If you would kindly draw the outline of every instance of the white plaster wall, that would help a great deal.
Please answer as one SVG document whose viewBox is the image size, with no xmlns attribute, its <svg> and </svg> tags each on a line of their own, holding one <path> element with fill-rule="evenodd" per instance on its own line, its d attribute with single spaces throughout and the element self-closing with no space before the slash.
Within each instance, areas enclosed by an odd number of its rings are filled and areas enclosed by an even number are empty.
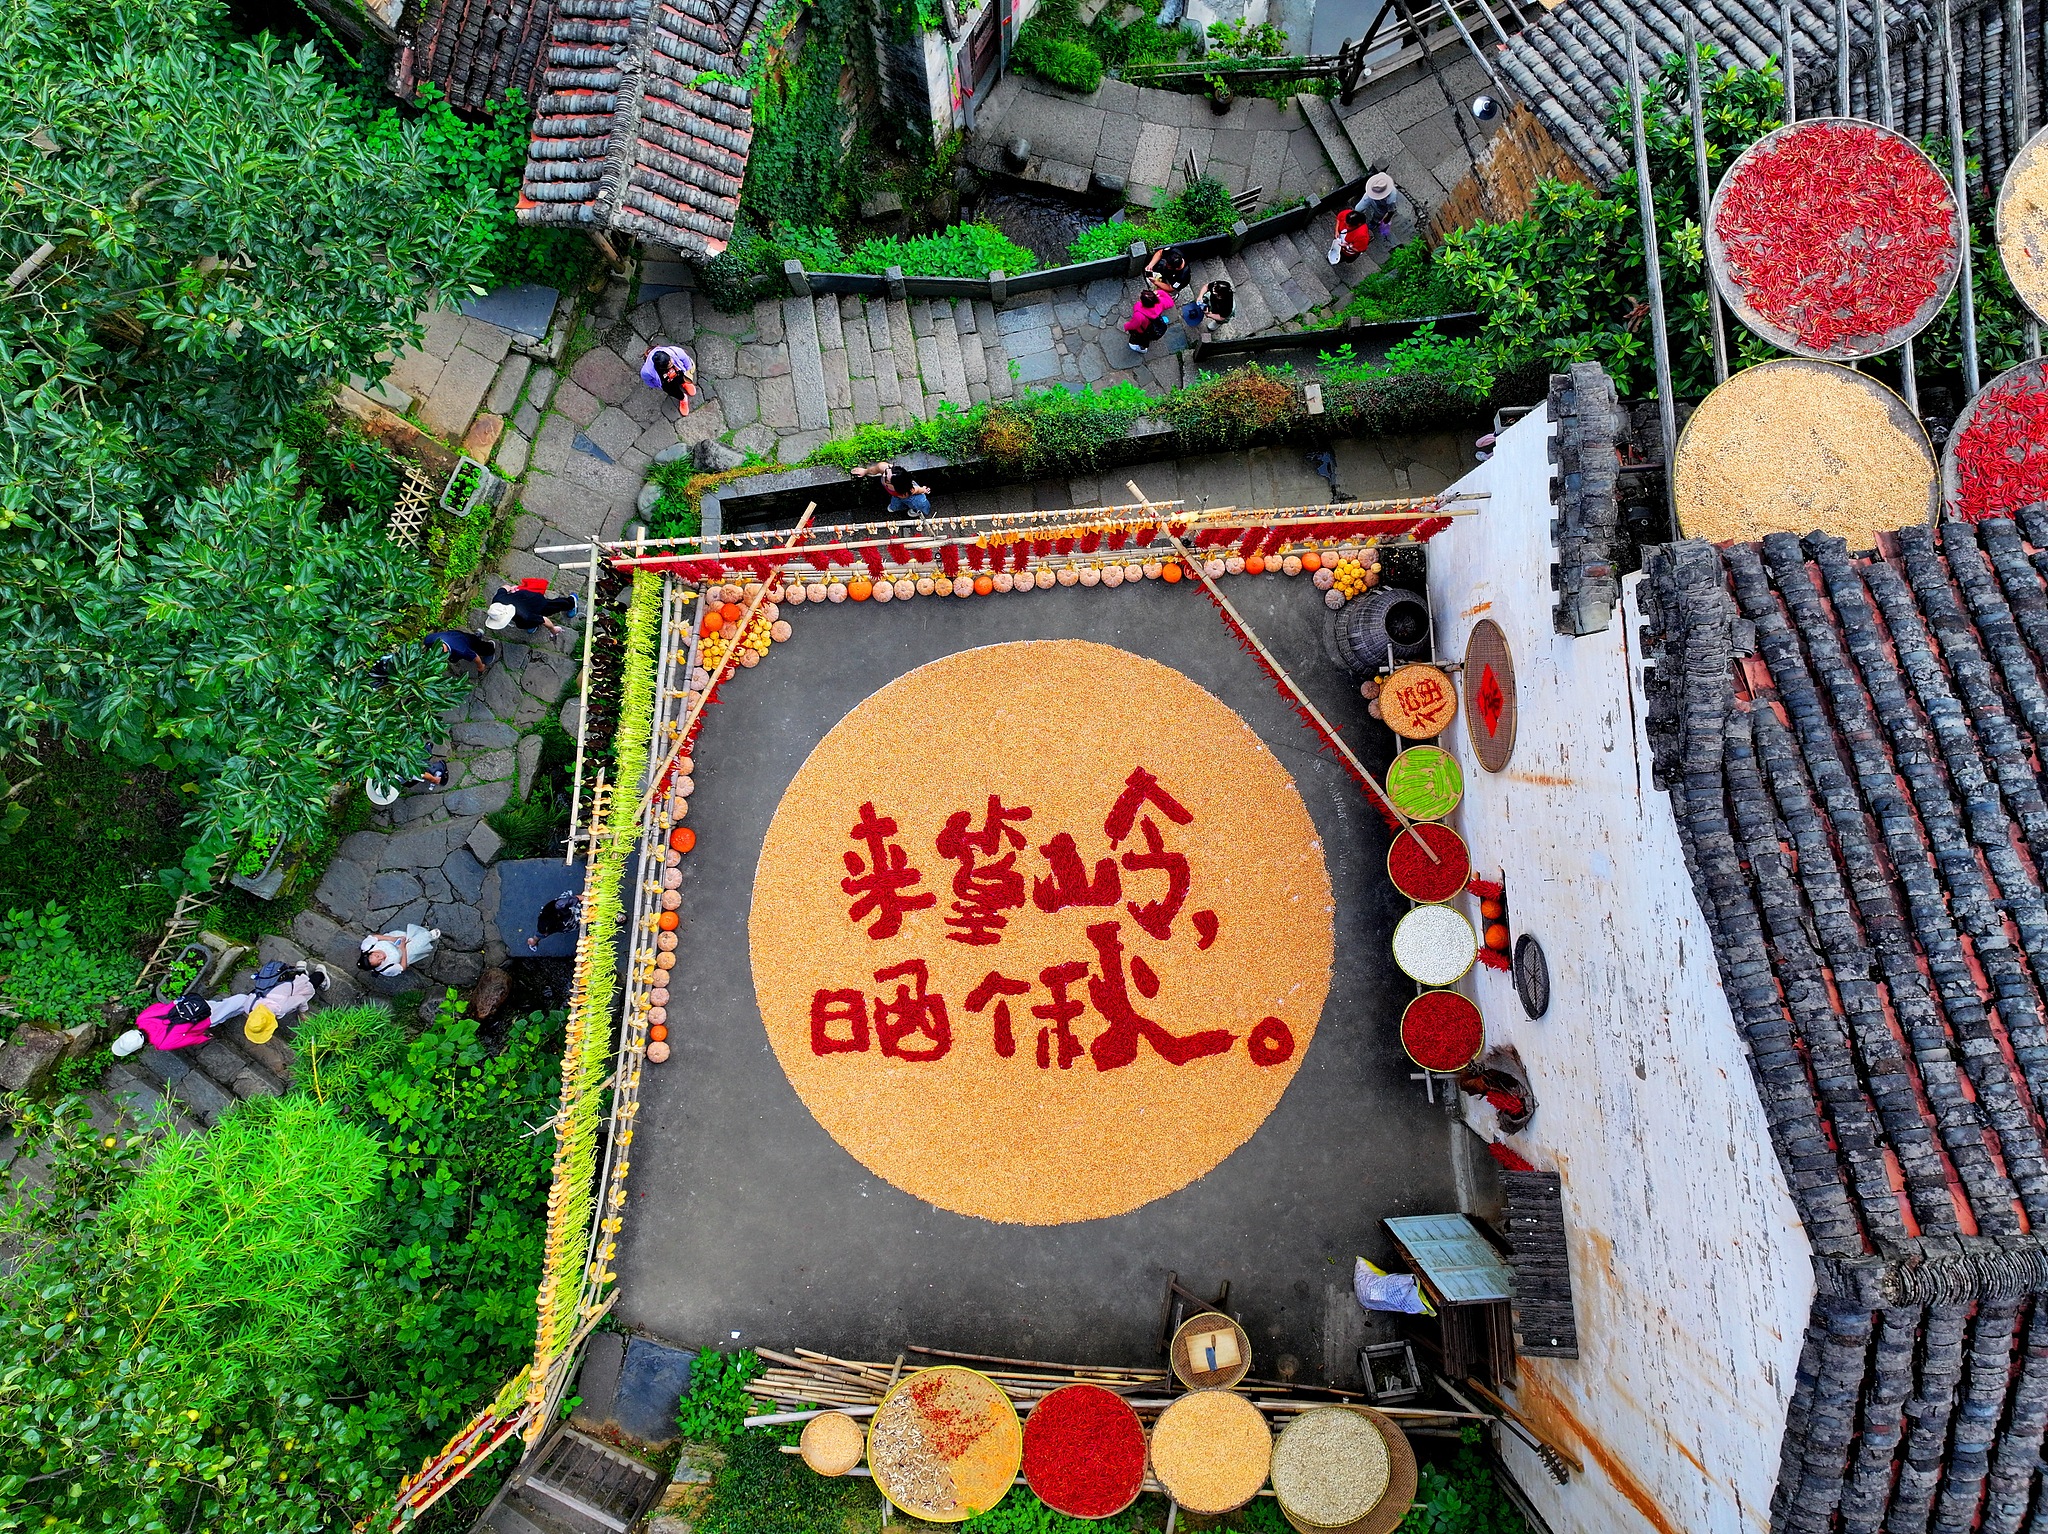
<svg viewBox="0 0 2048 1534">
<path fill-rule="evenodd" d="M 1501 775 L 1480 768 L 1460 720 L 1444 737 L 1466 771 L 1466 795 L 1456 818 L 1481 877 L 1505 877 L 1511 929 L 1538 937 L 1548 957 L 1553 999 L 1543 1020 L 1527 1019 L 1508 974 L 1479 966 L 1463 985 L 1482 1007 L 1489 1045 L 1514 1044 L 1541 1106 L 1528 1129 L 1508 1141 L 1539 1168 L 1561 1172 L 1581 1358 L 1522 1361 L 1518 1406 L 1587 1464 L 1561 1489 L 1517 1441 L 1502 1438 L 1510 1470 L 1557 1534 L 1723 1534 L 1766 1530 L 1786 1406 L 1814 1288 L 1807 1246 L 1770 1141 L 1664 794 L 1653 787 L 1642 721 L 1639 578 L 1630 578 L 1613 625 L 1603 634 L 1571 640 L 1553 632 L 1547 418 L 1538 410 L 1504 433 L 1495 456 L 1459 483 L 1493 498 L 1431 542 L 1430 583 L 1439 654 L 1456 660 L 1480 616 L 1500 624 L 1514 657 L 1521 717 L 1513 756 Z M 1465 1099 L 1472 1127 L 1491 1139 L 1493 1110 Z"/>
</svg>

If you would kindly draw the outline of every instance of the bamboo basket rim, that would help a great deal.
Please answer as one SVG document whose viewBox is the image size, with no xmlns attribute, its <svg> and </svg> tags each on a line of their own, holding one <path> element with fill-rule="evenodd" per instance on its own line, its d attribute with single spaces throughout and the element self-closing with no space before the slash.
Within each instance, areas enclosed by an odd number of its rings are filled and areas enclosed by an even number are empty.
<svg viewBox="0 0 2048 1534">
<path fill-rule="evenodd" d="M 1483 1053 L 1485 1045 L 1483 1015 L 1475 1001 L 1460 992 L 1442 987 L 1432 987 L 1413 998 L 1404 1008 L 1398 1032 L 1403 1050 L 1412 1063 L 1424 1070 L 1436 1074 L 1452 1074 L 1467 1067 Z M 1473 1016 L 1480 1023 L 1480 1034 L 1471 1056 L 1454 1067 L 1431 1065 L 1419 1059 L 1410 1048 L 1406 1035 L 1407 1021 L 1414 1008 L 1428 998 L 1436 996 L 1449 996 L 1457 998 L 1471 1008 Z"/>
<path fill-rule="evenodd" d="M 1272 1432 L 1264 1413 L 1249 1398 L 1223 1387 L 1205 1387 L 1191 1390 L 1174 1399 L 1162 1412 L 1154 1424 L 1152 1438 L 1156 1438 L 1160 1423 L 1186 1402 L 1202 1396 L 1224 1396 L 1241 1403 L 1257 1417 L 1267 1435 L 1266 1465 L 1258 1480 L 1244 1497 L 1228 1507 L 1212 1509 L 1195 1507 L 1182 1500 L 1159 1470 L 1152 1453 L 1152 1441 L 1148 1438 L 1148 1467 L 1152 1476 L 1175 1503 L 1187 1512 L 1206 1517 L 1222 1516 L 1248 1505 L 1265 1485 L 1270 1474 Z"/>
<path fill-rule="evenodd" d="M 827 1410 L 805 1423 L 799 1439 L 800 1456 L 807 1467 L 819 1475 L 836 1478 L 848 1474 L 859 1465 L 865 1456 L 867 1432 L 861 1429 L 858 1421 L 843 1410 Z M 854 1426 L 859 1433 L 862 1450 L 845 1470 L 828 1469 L 813 1460 L 810 1442 L 813 1428 L 819 1423 L 835 1417 L 840 1418 Z"/>
<path fill-rule="evenodd" d="M 1004 1479 L 1005 1495 L 1020 1473 L 1022 1457 L 1022 1421 L 1006 1390 L 986 1373 L 960 1364 L 946 1363 L 911 1371 L 890 1387 L 876 1407 L 866 1432 L 867 1462 L 876 1487 L 890 1504 L 909 1517 L 932 1523 L 961 1523 L 990 1509 L 965 1509 L 953 1514 L 938 1514 L 907 1506 L 894 1495 L 883 1476 L 876 1472 L 872 1449 L 874 1431 L 891 1402 L 914 1381 L 926 1374 L 949 1371 L 973 1375 L 989 1387 L 1002 1403 L 1016 1432 L 1016 1461 Z"/>
<path fill-rule="evenodd" d="M 1389 881 L 1400 894 L 1419 905 L 1444 904 L 1463 893 L 1472 875 L 1472 862 L 1469 844 L 1456 829 L 1439 821 L 1418 820 L 1411 826 L 1398 831 L 1390 840 L 1385 861 Z M 1396 849 L 1404 838 L 1412 837 L 1420 843 L 1427 844 L 1429 838 L 1422 834 L 1426 830 L 1443 833 L 1452 839 L 1464 858 L 1466 875 L 1455 890 L 1439 899 L 1429 900 L 1413 893 L 1402 886 L 1394 872 L 1393 858 Z"/>
<path fill-rule="evenodd" d="M 1058 1506 L 1033 1483 L 1027 1471 L 1023 1474 L 1027 1487 L 1049 1507 L 1066 1517 L 1092 1519 L 1114 1518 L 1126 1511 L 1143 1495 L 1149 1467 L 1149 1442 L 1142 1422 L 1124 1397 L 1096 1382 L 1077 1379 L 1069 1384 L 1058 1386 L 1034 1403 L 1031 1415 L 1024 1419 L 1023 1428 L 1027 1433 L 1031 1422 L 1049 1399 L 1068 1391 L 1084 1388 L 1094 1389 L 1109 1396 L 1123 1406 L 1139 1436 L 1139 1441 L 1145 1455 L 1130 1497 L 1117 1508 L 1103 1514 L 1078 1514 Z"/>
</svg>

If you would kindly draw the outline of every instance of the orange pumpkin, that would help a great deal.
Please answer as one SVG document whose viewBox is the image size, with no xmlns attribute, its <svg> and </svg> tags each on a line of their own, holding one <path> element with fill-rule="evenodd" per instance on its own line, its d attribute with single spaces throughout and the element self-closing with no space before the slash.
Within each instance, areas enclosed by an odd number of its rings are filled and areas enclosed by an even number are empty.
<svg viewBox="0 0 2048 1534">
<path fill-rule="evenodd" d="M 992 577 L 984 574 L 975 578 L 973 584 L 976 595 L 987 595 L 992 593 L 994 589 L 994 583 Z"/>
<path fill-rule="evenodd" d="M 1485 945 L 1496 952 L 1505 952 L 1509 944 L 1509 930 L 1505 924 L 1496 922 L 1487 926 L 1485 930 Z"/>
<path fill-rule="evenodd" d="M 650 1040 L 657 1042 L 665 1040 L 668 1035 L 668 1030 L 665 1024 L 653 1024 L 648 1031 Z"/>
<path fill-rule="evenodd" d="M 741 618 L 743 610 L 738 603 L 726 602 L 719 610 L 719 615 L 725 622 L 734 622 Z"/>
<path fill-rule="evenodd" d="M 669 846 L 679 853 L 686 853 L 692 850 L 696 842 L 696 833 L 691 827 L 678 827 L 670 833 Z"/>
<path fill-rule="evenodd" d="M 1480 902 L 1480 913 L 1485 920 L 1491 922 L 1500 920 L 1504 915 L 1504 905 L 1499 899 L 1487 898 Z"/>
<path fill-rule="evenodd" d="M 707 635 L 716 635 L 723 629 L 723 620 L 720 614 L 714 611 L 707 611 L 702 622 L 702 631 Z"/>
<path fill-rule="evenodd" d="M 1244 567 L 1245 573 L 1256 575 L 1264 573 L 1267 564 L 1263 556 L 1255 553 L 1245 558 Z"/>
<path fill-rule="evenodd" d="M 1312 573 L 1322 568 L 1323 562 L 1321 555 L 1316 551 L 1312 549 L 1301 554 L 1301 568 L 1306 572 Z"/>
<path fill-rule="evenodd" d="M 848 596 L 855 601 L 866 601 L 872 596 L 872 584 L 866 577 L 856 577 L 848 586 Z"/>
<path fill-rule="evenodd" d="M 658 924 L 661 931 L 675 931 L 679 925 L 679 918 L 677 912 L 673 910 L 665 910 L 659 915 Z"/>
<path fill-rule="evenodd" d="M 1178 583 L 1182 579 L 1183 573 L 1179 563 L 1167 563 L 1161 571 L 1161 578 L 1168 584 Z"/>
</svg>

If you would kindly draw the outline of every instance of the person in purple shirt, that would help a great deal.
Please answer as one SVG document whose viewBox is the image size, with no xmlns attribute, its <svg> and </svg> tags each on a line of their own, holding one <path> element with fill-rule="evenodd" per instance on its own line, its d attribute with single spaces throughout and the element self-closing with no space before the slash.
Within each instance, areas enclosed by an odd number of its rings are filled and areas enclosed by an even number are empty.
<svg viewBox="0 0 2048 1534">
<path fill-rule="evenodd" d="M 678 415 L 685 417 L 690 413 L 690 398 L 698 391 L 694 379 L 695 366 L 692 358 L 681 347 L 663 343 L 652 348 L 645 355 L 640 373 L 642 380 L 648 387 L 660 390 L 678 402 Z"/>
</svg>

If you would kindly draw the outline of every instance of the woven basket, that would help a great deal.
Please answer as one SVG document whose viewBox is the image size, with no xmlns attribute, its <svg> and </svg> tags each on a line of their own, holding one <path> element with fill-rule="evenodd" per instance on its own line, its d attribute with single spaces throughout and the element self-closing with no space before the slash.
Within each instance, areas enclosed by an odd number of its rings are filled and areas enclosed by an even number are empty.
<svg viewBox="0 0 2048 1534">
<path fill-rule="evenodd" d="M 1416 997 L 1404 1010 L 1400 1031 L 1402 1046 L 1409 1059 L 1423 1070 L 1441 1074 L 1451 1074 L 1464 1069 L 1477 1059 L 1484 1047 L 1484 1028 L 1479 1009 L 1470 999 L 1457 992 L 1445 990 L 1429 990 Z M 1450 997 L 1470 1009 L 1473 1024 L 1474 1046 L 1468 1057 L 1449 1065 L 1430 1063 L 1418 1058 L 1409 1044 L 1407 1032 L 1409 1014 L 1426 1002 L 1434 1006 L 1444 1005 L 1443 1001 L 1431 999 Z"/>
<path fill-rule="evenodd" d="M 1264 1417 L 1248 1399 L 1225 1391 L 1193 1391 L 1178 1398 L 1168 1406 L 1154 1425 L 1151 1446 L 1156 1449 L 1160 1425 L 1187 1403 L 1202 1397 L 1219 1395 L 1243 1404 L 1243 1410 L 1250 1412 L 1263 1423 Z M 1270 1438 L 1268 1438 L 1268 1457 L 1256 1480 L 1251 1480 L 1242 1498 L 1228 1507 L 1199 1508 L 1182 1502 L 1183 1511 L 1209 1516 L 1218 1516 L 1235 1511 L 1251 1502 L 1265 1484 L 1270 1467 Z M 1177 1503 L 1180 1498 L 1169 1481 L 1160 1473 L 1156 1458 L 1151 1459 L 1151 1475 Z"/>
<path fill-rule="evenodd" d="M 1014 1435 L 1014 1455 L 1007 1473 L 1002 1479 L 1006 1483 L 1014 1481 L 1021 1467 L 1022 1447 L 1022 1429 L 1013 1404 L 998 1383 L 984 1374 L 955 1365 L 945 1365 L 908 1374 L 888 1391 L 868 1426 L 868 1464 L 877 1488 L 890 1503 L 909 1516 L 933 1523 L 959 1523 L 988 1509 L 963 1507 L 952 1513 L 937 1513 L 900 1502 L 875 1462 L 873 1448 L 875 1427 L 883 1421 L 890 1405 L 898 1395 L 916 1382 L 936 1374 L 970 1375 L 983 1382 L 1008 1411 L 1010 1430 Z"/>
<path fill-rule="evenodd" d="M 1390 1417 L 1369 1408 L 1347 1405 L 1341 1409 L 1355 1411 L 1369 1419 L 1380 1432 L 1387 1448 L 1390 1462 L 1390 1481 L 1382 1499 L 1371 1511 L 1355 1522 L 1337 1529 L 1324 1528 L 1299 1519 L 1282 1504 L 1279 1509 L 1291 1527 L 1303 1534 L 1392 1534 L 1412 1507 L 1418 1484 L 1417 1460 L 1405 1435 Z"/>
<path fill-rule="evenodd" d="M 1241 1327 L 1228 1317 L 1216 1312 L 1206 1312 L 1187 1319 L 1175 1333 L 1170 1350 L 1170 1364 L 1175 1377 L 1189 1389 L 1232 1388 L 1249 1373 L 1251 1353 L 1248 1337 Z M 1218 1330 L 1229 1330 L 1234 1334 L 1239 1351 L 1239 1362 L 1229 1368 L 1210 1371 L 1197 1370 L 1189 1352 L 1189 1340 L 1192 1336 Z"/>
<path fill-rule="evenodd" d="M 1027 1471 L 1025 1479 L 1033 1494 L 1055 1511 L 1070 1517 L 1109 1518 L 1118 1516 L 1132 1506 L 1144 1490 L 1146 1479 L 1145 1467 L 1142 1461 L 1129 1498 L 1120 1506 L 1104 1514 L 1076 1514 L 1062 1507 L 1031 1481 Z M 1024 1430 L 1028 1439 L 1031 1421 L 1048 1401 L 1068 1391 L 1094 1389 L 1115 1396 L 1114 1392 L 1088 1381 L 1056 1388 L 1034 1406 L 1031 1416 L 1026 1417 Z M 1138 1433 L 1141 1446 L 1144 1442 L 1144 1430 L 1133 1410 L 1125 1402 L 1125 1410 L 1130 1416 L 1131 1425 Z"/>
</svg>

